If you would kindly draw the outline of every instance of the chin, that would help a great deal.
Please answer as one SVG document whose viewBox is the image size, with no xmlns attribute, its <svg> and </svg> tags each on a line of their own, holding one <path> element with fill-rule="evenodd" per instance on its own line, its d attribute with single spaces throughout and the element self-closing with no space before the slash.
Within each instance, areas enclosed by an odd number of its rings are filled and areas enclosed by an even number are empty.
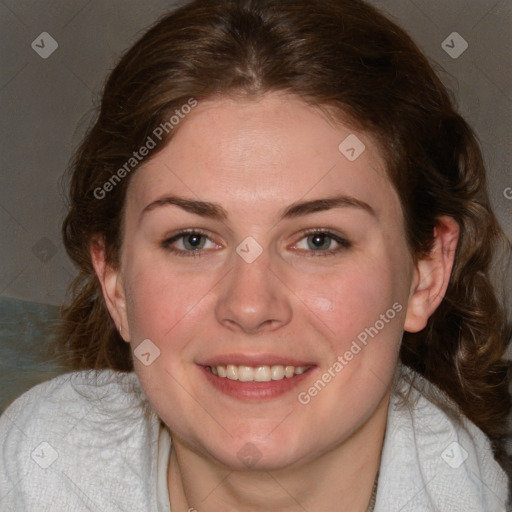
<svg viewBox="0 0 512 512">
<path fill-rule="evenodd" d="M 219 463 L 233 471 L 277 471 L 288 468 L 314 457 L 311 446 L 306 447 L 304 441 L 297 446 L 296 441 L 286 440 L 286 434 L 270 441 L 266 439 L 251 439 L 250 435 L 240 439 L 232 439 L 224 444 L 227 450 L 219 450 L 219 442 L 211 447 L 204 447 L 209 454 Z"/>
</svg>

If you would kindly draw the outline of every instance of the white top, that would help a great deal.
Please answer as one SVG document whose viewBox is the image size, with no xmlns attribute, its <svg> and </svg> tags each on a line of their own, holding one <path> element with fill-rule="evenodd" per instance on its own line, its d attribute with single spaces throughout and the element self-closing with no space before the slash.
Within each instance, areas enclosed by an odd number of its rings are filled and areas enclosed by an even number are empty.
<svg viewBox="0 0 512 512">
<path fill-rule="evenodd" d="M 171 442 L 168 430 L 150 406 L 135 374 L 103 370 L 98 372 L 83 371 L 64 374 L 34 387 L 13 402 L 0 418 L 0 437 L 2 444 L 0 463 L 0 511 L 5 512 L 128 512 L 170 512 L 167 482 L 167 469 Z M 445 413 L 414 387 L 411 391 L 412 408 L 400 407 L 398 393 L 394 391 L 391 400 L 379 475 L 375 512 L 506 512 L 508 478 L 493 458 L 488 439 L 477 427 L 465 418 L 460 422 Z M 397 381 L 401 391 L 409 389 L 408 379 L 415 374 L 404 368 L 404 377 Z M 419 385 L 432 386 L 416 374 Z"/>
<path fill-rule="evenodd" d="M 167 473 L 170 455 L 171 443 L 171 439 L 169 429 L 162 422 L 160 428 L 159 436 L 158 453 L 157 484 L 157 495 L 158 507 L 157 512 L 171 512 L 167 477 Z"/>
</svg>

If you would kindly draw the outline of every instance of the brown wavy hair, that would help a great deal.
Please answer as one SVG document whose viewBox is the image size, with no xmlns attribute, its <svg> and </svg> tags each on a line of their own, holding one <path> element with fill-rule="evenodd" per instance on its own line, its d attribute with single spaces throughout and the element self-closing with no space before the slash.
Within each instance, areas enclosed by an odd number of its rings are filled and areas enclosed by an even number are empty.
<svg viewBox="0 0 512 512">
<path fill-rule="evenodd" d="M 424 55 L 406 33 L 369 4 L 354 0 L 196 0 L 163 17 L 125 54 L 107 79 L 97 117 L 76 153 L 69 170 L 69 210 L 62 229 L 65 248 L 80 271 L 73 284 L 69 304 L 64 307 L 56 348 L 59 360 L 73 369 L 111 369 L 123 372 L 134 371 L 129 345 L 122 340 L 109 314 L 90 258 L 90 245 L 94 237 L 103 236 L 109 264 L 118 267 L 125 193 L 134 170 L 98 200 L 98 191 L 128 161 L 160 124 L 194 97 L 198 101 L 224 95 L 256 97 L 272 90 L 290 93 L 369 134 L 377 140 L 387 165 L 387 173 L 401 200 L 408 244 L 415 259 L 427 255 L 432 245 L 434 228 L 440 215 L 453 217 L 462 228 L 453 270 L 445 299 L 421 332 L 404 334 L 400 355 L 402 362 L 426 377 L 454 400 L 461 412 L 483 430 L 491 440 L 497 458 L 507 431 L 506 420 L 510 407 L 507 372 L 509 364 L 502 359 L 512 330 L 490 272 L 498 268 L 493 259 L 501 245 L 510 252 L 510 245 L 500 229 L 489 202 L 481 152 L 474 133 L 455 108 L 447 90 Z M 171 139 L 176 127 L 150 152 L 152 157 Z"/>
</svg>

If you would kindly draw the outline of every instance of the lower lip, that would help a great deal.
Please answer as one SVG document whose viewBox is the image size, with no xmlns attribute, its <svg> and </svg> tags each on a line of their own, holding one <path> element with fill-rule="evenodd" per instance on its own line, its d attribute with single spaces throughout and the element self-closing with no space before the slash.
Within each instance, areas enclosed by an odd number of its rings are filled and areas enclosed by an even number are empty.
<svg viewBox="0 0 512 512">
<path fill-rule="evenodd" d="M 244 382 L 232 380 L 225 377 L 219 377 L 213 374 L 203 366 L 198 365 L 200 369 L 208 380 L 216 389 L 229 396 L 239 399 L 269 399 L 280 396 L 290 391 L 296 387 L 306 379 L 310 374 L 314 367 L 310 367 L 307 371 L 302 374 L 294 376 L 290 378 L 284 378 L 280 380 L 274 380 L 267 382 Z"/>
</svg>

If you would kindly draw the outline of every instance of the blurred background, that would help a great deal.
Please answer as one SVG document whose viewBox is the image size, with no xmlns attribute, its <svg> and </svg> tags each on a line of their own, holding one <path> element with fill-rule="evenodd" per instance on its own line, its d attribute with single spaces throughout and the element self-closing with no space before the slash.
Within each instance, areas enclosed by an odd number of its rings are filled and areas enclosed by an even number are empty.
<svg viewBox="0 0 512 512">
<path fill-rule="evenodd" d="M 69 284 L 75 272 L 61 244 L 60 225 L 65 213 L 65 202 L 61 180 L 70 158 L 94 113 L 104 80 L 120 56 L 156 19 L 176 6 L 177 2 L 158 0 L 75 0 L 44 2 L 33 0 L 0 0 L 2 43 L 0 76 L 2 167 L 0 175 L 0 235 L 3 241 L 0 253 L 0 412 L 15 398 L 32 386 L 67 370 L 59 367 L 47 354 L 47 347 Z M 512 178 L 511 167 L 512 119 L 511 56 L 512 1 L 503 0 L 371 0 L 407 31 L 431 59 L 452 92 L 460 110 L 478 133 L 488 168 L 490 192 L 495 209 L 508 237 L 512 240 Z"/>
</svg>

